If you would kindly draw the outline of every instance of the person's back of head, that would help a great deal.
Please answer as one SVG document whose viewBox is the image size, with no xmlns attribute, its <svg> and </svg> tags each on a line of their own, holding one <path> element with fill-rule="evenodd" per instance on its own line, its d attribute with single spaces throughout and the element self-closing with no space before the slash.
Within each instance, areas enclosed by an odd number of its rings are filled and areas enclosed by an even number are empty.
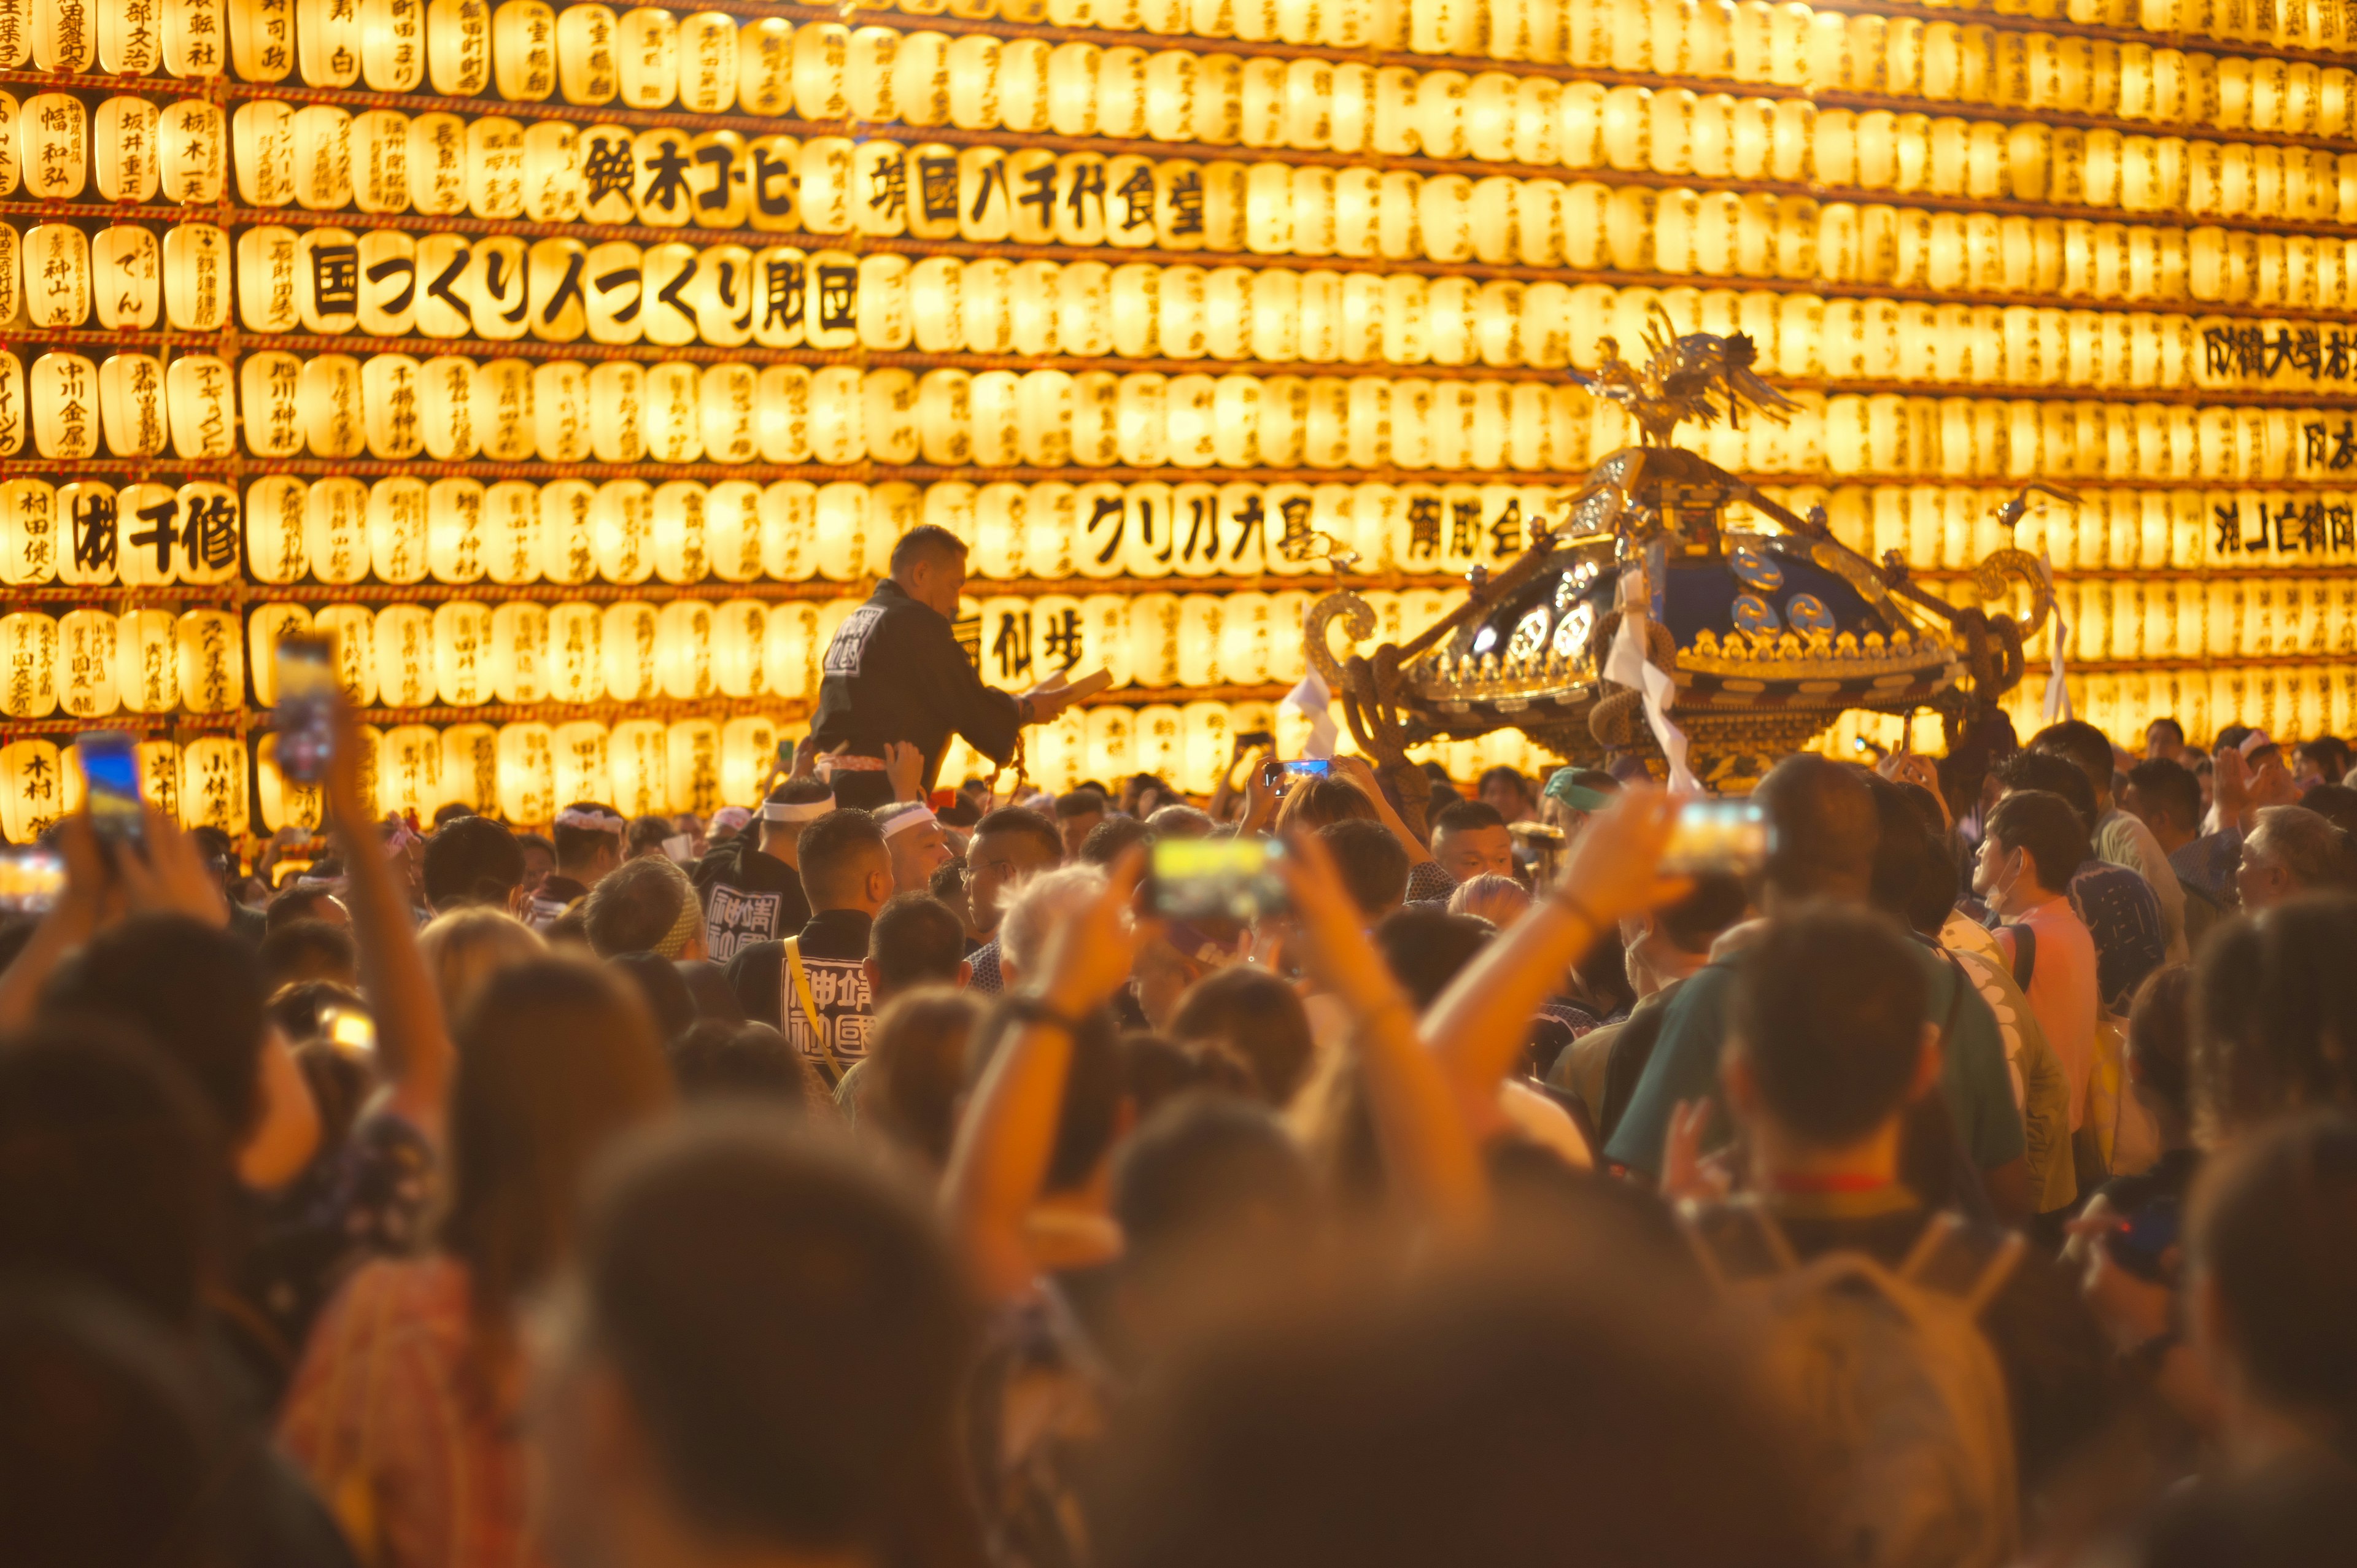
<svg viewBox="0 0 2357 1568">
<path fill-rule="evenodd" d="M 705 1019 L 671 1036 L 664 1049 L 680 1098 L 687 1101 L 748 1099 L 799 1112 L 813 1099 L 813 1070 L 776 1030 L 765 1025 Z"/>
<path fill-rule="evenodd" d="M 230 933 L 183 915 L 139 914 L 99 932 L 53 974 L 43 997 L 43 1014 L 62 1020 L 82 1015 L 107 1020 L 140 1032 L 189 1075 L 232 1145 L 243 1141 L 261 1115 L 260 1069 L 266 1024 L 263 980 L 258 953 Z"/>
<path fill-rule="evenodd" d="M 1266 970 L 1239 963 L 1215 971 L 1192 985 L 1183 995 L 1168 1026 L 1171 1038 L 1183 1045 L 1215 1044 L 1243 1061 L 1250 1069 L 1261 1098 L 1270 1106 L 1282 1107 L 1291 1100 L 1308 1076 L 1316 1049 L 1306 1008 L 1293 989 Z"/>
<path fill-rule="evenodd" d="M 644 1006 L 660 1039 L 669 1042 L 694 1026 L 700 1016 L 694 997 L 674 961 L 651 951 L 612 954 L 602 961 L 606 970 L 631 986 Z"/>
<path fill-rule="evenodd" d="M 585 801 L 567 806 L 558 812 L 550 831 L 559 874 L 577 880 L 594 881 L 603 871 L 623 859 L 627 821 L 608 805 Z"/>
<path fill-rule="evenodd" d="M 1448 913 L 1478 917 L 1502 929 L 1518 918 L 1534 902 L 1531 890 L 1512 877 L 1491 872 L 1460 883 L 1448 899 Z"/>
<path fill-rule="evenodd" d="M 274 897 L 264 910 L 265 931 L 274 931 L 283 926 L 300 920 L 328 920 L 331 913 L 339 917 L 333 923 L 349 924 L 348 916 L 342 916 L 340 909 L 323 912 L 323 906 L 334 906 L 338 903 L 333 894 L 324 887 L 300 886 L 287 886 Z"/>
<path fill-rule="evenodd" d="M 1172 1102 L 1147 1119 L 1123 1145 L 1114 1165 L 1110 1209 L 1125 1238 L 1125 1268 L 1134 1271 L 1160 1258 L 1185 1269 L 1203 1266 L 1212 1251 L 1232 1264 L 1250 1266 L 1252 1260 L 1279 1262 L 1299 1255 L 1317 1221 L 1318 1204 L 1309 1167 L 1297 1144 L 1270 1108 L 1229 1098 L 1199 1095 Z"/>
<path fill-rule="evenodd" d="M 2029 748 L 2062 756 L 2077 766 L 2089 781 L 2091 791 L 2098 797 L 2109 791 L 2115 768 L 2115 753 L 2109 739 L 2098 727 L 2081 720 L 2068 720 L 2045 727 L 2031 737 Z"/>
<path fill-rule="evenodd" d="M 2155 971 L 2137 989 L 2128 1017 L 2126 1044 L 2126 1069 L 2130 1082 L 2166 1135 L 2183 1136 L 2191 1122 L 2190 1048 L 2192 971 L 2181 963 Z"/>
<path fill-rule="evenodd" d="M 1518 1568 L 1556 1559 L 1644 1568 L 1740 1563 L 1746 1568 L 1801 1568 L 1819 1562 L 1794 1463 L 1735 1359 L 1695 1306 L 1630 1257 L 1613 1255 L 1579 1273 L 1531 1257 L 1524 1267 L 1463 1265 L 1405 1284 L 1336 1292 L 1253 1314 L 1199 1341 L 1143 1391 L 1111 1462 L 1100 1561 L 1108 1568 Z"/>
<path fill-rule="evenodd" d="M 627 953 L 656 953 L 668 961 L 696 946 L 703 929 L 702 909 L 695 890 L 684 873 L 665 857 L 654 855 L 630 860 L 597 882 L 584 903 L 585 929 L 593 950 L 603 958 Z"/>
<path fill-rule="evenodd" d="M 979 1560 L 956 1463 L 956 1410 L 977 1338 L 977 1316 L 929 1205 L 832 1140 L 748 1115 L 704 1113 L 640 1138 L 600 1173 L 586 1211 L 575 1334 L 552 1355 L 552 1394 L 560 1412 L 577 1378 L 611 1377 L 631 1435 L 587 1463 L 567 1463 L 583 1445 L 553 1439 L 549 1514 L 555 1557 L 608 1537 L 615 1507 L 683 1541 L 724 1541 L 752 1555 L 934 1568 Z"/>
<path fill-rule="evenodd" d="M 1186 804 L 1172 804 L 1159 807 L 1146 819 L 1146 824 L 1156 839 L 1197 839 L 1211 836 L 1216 826 L 1210 815 L 1202 810 Z"/>
<path fill-rule="evenodd" d="M 478 1322 L 497 1322 L 565 1255 L 573 1232 L 576 1195 L 588 1164 L 617 1134 L 660 1113 L 672 1101 L 671 1079 L 653 1022 L 630 983 L 588 962 L 544 957 L 492 974 L 456 1028 L 457 1058 L 447 1114 L 448 1201 L 441 1230 L 444 1246 L 468 1267 Z"/>
<path fill-rule="evenodd" d="M 1740 879 L 1726 873 L 1705 873 L 1693 878 L 1693 886 L 1684 896 L 1653 913 L 1652 927 L 1679 951 L 1692 957 L 1706 956 L 1720 935 L 1748 917 L 1750 898 Z"/>
<path fill-rule="evenodd" d="M 2212 1159 L 2195 1189 L 2186 1230 L 2194 1337 L 2217 1385 L 2233 1391 L 2226 1420 L 2237 1426 L 2236 1412 L 2272 1424 L 2275 1432 L 2306 1431 L 2316 1448 L 2338 1450 L 2344 1461 L 2357 1449 L 2357 1252 L 2349 1243 L 2357 1233 L 2357 1122 L 2343 1109 L 2291 1118 L 2254 1132 Z"/>
<path fill-rule="evenodd" d="M 2060 795 L 2039 789 L 2019 789 L 2006 794 L 1990 811 L 1984 832 L 1996 850 L 2006 854 L 2021 852 L 2021 869 L 2013 875 L 2027 875 L 2047 893 L 2066 893 L 2075 872 L 2092 853 L 2081 814 Z"/>
<path fill-rule="evenodd" d="M 1927 984 L 1906 937 L 1880 916 L 1852 907 L 1826 903 L 1775 918 L 1738 959 L 1729 1017 L 1730 1047 L 1756 1099 L 1749 1106 L 1740 1090 L 1735 1095 L 1739 1113 L 1763 1112 L 1793 1137 L 1809 1145 L 1836 1149 L 1857 1144 L 1900 1113 L 1917 1086 L 1923 1059 Z"/>
<path fill-rule="evenodd" d="M 0 1043 L 0 1273 L 56 1273 L 117 1292 L 172 1324 L 188 1326 L 196 1316 L 200 1290 L 219 1261 L 221 1205 L 229 1177 L 225 1154 L 212 1115 L 183 1073 L 149 1046 L 112 1030 L 51 1025 Z"/>
<path fill-rule="evenodd" d="M 759 830 L 759 845 L 773 854 L 798 842 L 806 825 L 834 808 L 834 793 L 830 783 L 813 778 L 788 779 L 770 789 L 756 817 Z"/>
<path fill-rule="evenodd" d="M 984 1010 L 966 992 L 945 986 L 914 988 L 884 1005 L 870 1034 L 866 1089 L 861 1101 L 862 1125 L 871 1123 L 938 1172 L 947 1165 L 965 1081 L 964 1068 L 970 1041 Z"/>
<path fill-rule="evenodd" d="M 1394 909 L 1377 923 L 1371 935 L 1391 971 L 1419 1012 L 1429 1007 L 1496 934 L 1494 926 L 1478 918 L 1420 908 Z"/>
<path fill-rule="evenodd" d="M 1057 1127 L 1043 1180 L 1043 1190 L 1050 1195 L 1082 1190 L 1097 1173 L 1118 1132 L 1125 1089 L 1125 1067 L 1112 1020 L 1102 1009 L 1081 1021 L 1071 1038 L 1070 1062 Z M 963 1078 L 969 1089 L 979 1084 L 993 1058 L 1028 1021 L 1010 997 L 986 1013 L 969 1040 Z"/>
<path fill-rule="evenodd" d="M 437 913 L 479 904 L 504 909 L 526 875 L 523 848 L 508 827 L 484 816 L 468 815 L 438 827 L 425 844 L 422 878 L 426 905 Z"/>
<path fill-rule="evenodd" d="M 2180 763 L 2166 758 L 2153 758 L 2136 763 L 2127 772 L 2128 782 L 2135 791 L 2136 803 L 2147 816 L 2159 813 L 2178 833 L 2198 834 L 2203 816 L 2200 781 L 2192 772 Z"/>
<path fill-rule="evenodd" d="M 1399 906 L 1405 898 L 1410 866 L 1406 850 L 1388 830 L 1370 817 L 1336 820 L 1318 829 L 1318 833 L 1347 892 L 1366 919 L 1373 922 Z"/>
<path fill-rule="evenodd" d="M 811 822 L 802 831 L 798 846 L 800 875 L 813 913 L 840 909 L 876 910 L 891 893 L 890 856 L 884 835 L 869 811 L 843 807 Z"/>
<path fill-rule="evenodd" d="M 997 937 L 1003 974 L 1012 974 L 1017 982 L 1040 979 L 1051 936 L 1067 921 L 1077 918 L 1103 894 L 1106 881 L 1105 872 L 1094 866 L 1072 865 L 1040 874 L 1019 885 L 999 924 Z"/>
<path fill-rule="evenodd" d="M 868 958 L 874 968 L 874 985 L 880 1000 L 913 987 L 931 983 L 957 984 L 964 958 L 964 930 L 954 914 L 929 893 L 897 894 L 879 910 L 870 929 Z"/>
<path fill-rule="evenodd" d="M 2357 788 L 2335 781 L 2317 785 L 2309 789 L 2300 801 L 2302 807 L 2324 818 L 2345 834 L 2357 834 Z"/>
<path fill-rule="evenodd" d="M 2357 1040 L 2357 895 L 2330 894 L 2298 899 L 2215 929 L 2199 954 L 2193 988 L 2190 1068 L 2196 1114 L 2205 1130 L 2205 1142 L 2220 1142 L 2275 1116 L 2311 1107 L 2334 1105 L 2357 1114 L 2357 1066 L 2348 1043 Z"/>
<path fill-rule="evenodd" d="M 0 1539 L 11 1568 L 233 1568 L 241 1516 L 250 1500 L 252 1469 L 192 1359 L 162 1326 L 98 1288 L 70 1279 L 16 1277 L 0 1283 Z"/>
<path fill-rule="evenodd" d="M 1822 897 L 1863 901 L 1868 897 L 1878 839 L 1878 813 L 1864 770 L 1813 754 L 1799 753 L 1780 760 L 1762 779 L 1754 794 L 1776 832 L 1765 870 L 1765 884 L 1780 899 L 1797 900 Z"/>
<path fill-rule="evenodd" d="M 1898 783 L 1870 774 L 1866 780 L 1874 797 L 1878 830 L 1867 901 L 1878 909 L 1905 918 L 1924 879 L 1926 863 L 1941 856 L 1940 847 L 1923 823 L 1921 812 Z"/>
<path fill-rule="evenodd" d="M 1053 809 L 1059 822 L 1103 815 L 1108 811 L 1108 801 L 1104 793 L 1097 788 L 1082 785 L 1055 798 Z"/>
<path fill-rule="evenodd" d="M 2050 751 L 2027 750 L 2017 753 L 1996 764 L 1991 770 L 2005 792 L 2041 791 L 2061 797 L 2080 819 L 2083 832 L 2093 833 L 2095 824 L 2095 796 L 2083 770 L 2068 757 Z"/>
<path fill-rule="evenodd" d="M 625 834 L 625 856 L 630 858 L 662 854 L 664 843 L 678 832 L 670 818 L 657 815 L 646 815 L 631 820 L 628 824 Z"/>
<path fill-rule="evenodd" d="M 505 966 L 546 955 L 549 944 L 539 932 L 502 911 L 478 906 L 435 918 L 418 934 L 419 948 L 436 986 L 446 1018 L 453 1020 L 463 1015 L 488 977 Z"/>
<path fill-rule="evenodd" d="M 1110 867 L 1133 845 L 1154 837 L 1154 831 L 1146 823 L 1128 816 L 1109 816 L 1096 822 L 1082 840 L 1077 857 L 1082 864 Z"/>
<path fill-rule="evenodd" d="M 1373 802 L 1359 786 L 1348 779 L 1329 776 L 1301 776 L 1292 779 L 1277 809 L 1271 829 L 1282 837 L 1298 831 L 1318 830 L 1343 821 L 1375 822 L 1379 816 Z"/>
<path fill-rule="evenodd" d="M 315 919 L 288 921 L 267 930 L 257 950 L 266 993 L 274 993 L 282 986 L 309 981 L 325 981 L 351 986 L 358 983 L 358 948 L 348 928 Z"/>
</svg>

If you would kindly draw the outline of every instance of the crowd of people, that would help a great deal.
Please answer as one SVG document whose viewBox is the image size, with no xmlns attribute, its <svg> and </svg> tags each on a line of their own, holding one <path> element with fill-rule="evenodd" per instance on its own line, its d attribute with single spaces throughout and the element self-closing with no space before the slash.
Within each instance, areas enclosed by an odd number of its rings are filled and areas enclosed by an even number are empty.
<svg viewBox="0 0 2357 1568">
<path fill-rule="evenodd" d="M 1500 1568 L 1549 1561 L 1636 1565 L 2300 1564 L 2348 1560 L 2357 1512 L 2357 817 L 2347 746 L 2229 727 L 2198 751 L 2165 719 L 2131 752 L 2083 722 L 2016 739 L 2001 722 L 1948 758 L 1786 757 L 1755 790 L 1772 836 L 1764 866 L 1663 874 L 1681 808 L 1631 766 L 1459 781 L 1344 758 L 1291 774 L 1243 752 L 1207 800 L 1146 776 L 1048 793 L 927 789 L 914 747 L 855 758 L 813 735 L 760 794 L 701 820 L 569 804 L 543 835 L 454 808 L 427 824 L 372 817 L 348 743 L 334 747 L 323 843 L 242 864 L 233 844 L 152 812 L 129 838 L 63 821 L 64 895 L 0 931 L 0 1530 L 8 1562 L 81 1568 L 641 1568 L 826 1563 L 855 1568 Z M 1282 908 L 1254 918 L 1160 916 L 1142 886 L 1156 845 L 1232 835 L 1281 843 Z"/>
</svg>

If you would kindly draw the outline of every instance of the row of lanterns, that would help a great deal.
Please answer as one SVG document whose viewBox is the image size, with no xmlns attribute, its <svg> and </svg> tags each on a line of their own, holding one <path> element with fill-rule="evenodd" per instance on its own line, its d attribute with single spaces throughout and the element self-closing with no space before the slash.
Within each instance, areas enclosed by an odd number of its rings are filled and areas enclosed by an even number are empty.
<svg viewBox="0 0 2357 1568">
<path fill-rule="evenodd" d="M 2166 716 L 2177 719 L 2189 737 L 2209 736 L 2228 724 L 2252 725 L 2283 739 L 2347 734 L 2357 727 L 2357 669 L 2345 660 L 2337 668 L 2305 661 L 2269 667 L 2222 663 L 2209 669 L 2118 673 L 2090 670 L 2069 674 L 2066 683 L 2074 714 L 2111 735 L 2138 736 L 2152 719 Z M 2043 726 L 2044 681 L 2035 674 L 1999 700 L 2020 734 L 2028 735 Z M 1938 731 L 1934 725 L 1926 742 L 1929 749 L 1938 750 Z M 1889 725 L 1876 726 L 1888 736 Z"/>
<path fill-rule="evenodd" d="M 335 641 L 338 682 L 355 706 L 404 709 L 713 699 L 814 700 L 826 646 L 858 602 L 848 596 L 831 601 L 707 600 L 412 604 L 257 607 L 242 622 L 230 610 L 72 609 L 57 618 L 31 609 L 0 617 L 0 715 L 17 720 L 168 713 L 224 714 L 275 703 L 274 650 L 287 635 L 320 635 Z M 1056 669 L 1106 669 L 1117 687 L 1167 688 L 1292 683 L 1302 674 L 1301 621 L 1314 595 L 1292 589 L 1276 593 L 995 596 L 966 601 L 959 623 L 988 682 L 1027 687 Z M 1462 598 L 1452 589 L 1371 590 L 1379 620 L 1402 639 Z"/>
<path fill-rule="evenodd" d="M 1166 102 L 1208 81 L 1249 102 L 1251 68 L 1268 59 L 1141 48 L 814 23 L 637 7 L 472 0 L 167 0 L 160 7 L 114 0 L 51 16 L 16 0 L 17 26 L 0 28 L 0 64 L 125 75 L 217 76 L 229 67 L 239 80 L 473 96 L 710 113 L 800 113 L 803 117 L 1137 136 Z M 1818 12 L 1805 5 L 1676 0 L 1513 0 L 1474 8 L 1436 0 L 1016 0 L 1023 20 L 1079 27 L 1532 61 L 1877 95 L 2298 134 L 2347 134 L 2349 72 L 2279 58 L 2249 59 L 1951 20 Z M 2357 49 L 2331 5 L 2299 0 L 2277 9 L 2304 18 L 2266 29 L 2287 48 Z M 999 6 L 965 0 L 952 10 L 985 14 Z"/>
</svg>

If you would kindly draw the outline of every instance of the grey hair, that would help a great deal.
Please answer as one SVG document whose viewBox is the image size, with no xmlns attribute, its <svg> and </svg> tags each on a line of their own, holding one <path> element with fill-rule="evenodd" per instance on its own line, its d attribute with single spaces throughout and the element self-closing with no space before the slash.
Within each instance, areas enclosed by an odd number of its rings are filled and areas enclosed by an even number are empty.
<svg viewBox="0 0 2357 1568">
<path fill-rule="evenodd" d="M 1015 969 L 1020 979 L 1035 979 L 1051 931 L 1102 895 L 1108 882 L 1103 870 L 1092 865 L 1074 865 L 1043 872 L 1027 880 L 1009 894 L 996 936 L 1002 961 Z"/>
</svg>

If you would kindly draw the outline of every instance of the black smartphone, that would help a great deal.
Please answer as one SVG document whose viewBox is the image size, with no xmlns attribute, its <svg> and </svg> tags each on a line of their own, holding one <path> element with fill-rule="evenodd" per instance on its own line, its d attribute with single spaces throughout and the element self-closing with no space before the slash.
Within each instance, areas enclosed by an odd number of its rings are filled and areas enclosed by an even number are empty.
<svg viewBox="0 0 2357 1568">
<path fill-rule="evenodd" d="M 1272 732 L 1265 729 L 1239 733 L 1233 739 L 1234 756 L 1240 758 L 1258 750 L 1275 751 L 1275 740 Z"/>
<path fill-rule="evenodd" d="M 277 765 L 283 777 L 293 782 L 313 786 L 325 779 L 333 757 L 333 701 L 337 691 L 333 643 L 324 638 L 292 636 L 280 639 L 274 655 L 276 698 Z"/>
<path fill-rule="evenodd" d="M 1760 804 L 1752 800 L 1699 797 L 1684 800 L 1660 868 L 1665 875 L 1693 875 L 1715 873 L 1746 877 L 1762 869 L 1773 847 L 1773 831 Z"/>
<path fill-rule="evenodd" d="M 1287 889 L 1274 865 L 1284 855 L 1281 843 L 1254 837 L 1158 840 L 1153 846 L 1146 897 L 1146 908 L 1154 914 L 1182 919 L 1220 918 L 1245 921 L 1288 908 Z"/>
<path fill-rule="evenodd" d="M 1263 782 L 1272 786 L 1285 785 L 1291 779 L 1308 777 L 1329 778 L 1332 768 L 1331 760 L 1318 758 L 1303 758 L 1287 761 L 1271 760 L 1263 766 Z"/>
<path fill-rule="evenodd" d="M 84 806 L 101 840 L 137 843 L 144 841 L 144 801 L 140 788 L 140 769 L 136 738 L 129 732 L 116 729 L 83 732 L 75 742 L 75 755 L 84 780 Z"/>
</svg>

